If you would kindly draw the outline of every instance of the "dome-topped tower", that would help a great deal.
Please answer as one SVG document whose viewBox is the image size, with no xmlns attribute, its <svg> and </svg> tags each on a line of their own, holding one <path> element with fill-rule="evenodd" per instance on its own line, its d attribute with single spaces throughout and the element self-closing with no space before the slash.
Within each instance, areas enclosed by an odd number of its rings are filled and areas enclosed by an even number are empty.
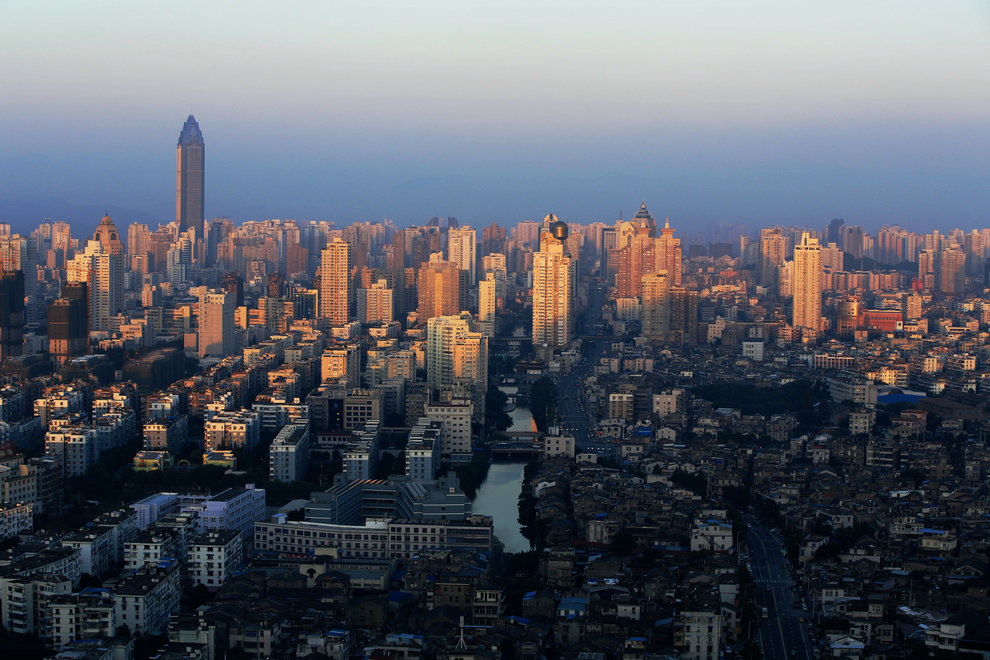
<svg viewBox="0 0 990 660">
<path fill-rule="evenodd" d="M 562 242 L 566 241 L 569 235 L 569 227 L 564 221 L 557 220 L 551 224 L 549 228 L 550 233 L 558 240 Z"/>
<path fill-rule="evenodd" d="M 657 228 L 654 217 L 648 210 L 644 200 L 641 205 L 640 209 L 635 214 L 632 221 L 640 227 L 649 230 L 649 235 L 654 236 Z"/>
<path fill-rule="evenodd" d="M 93 239 L 99 242 L 105 251 L 112 254 L 124 254 L 124 246 L 117 228 L 109 215 L 105 215 L 101 220 L 94 234 Z"/>
</svg>

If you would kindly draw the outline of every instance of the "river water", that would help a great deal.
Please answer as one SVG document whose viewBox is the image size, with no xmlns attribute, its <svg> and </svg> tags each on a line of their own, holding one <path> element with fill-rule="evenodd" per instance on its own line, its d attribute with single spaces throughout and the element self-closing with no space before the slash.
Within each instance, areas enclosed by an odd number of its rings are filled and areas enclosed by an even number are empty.
<svg viewBox="0 0 990 660">
<path fill-rule="evenodd" d="M 505 552 L 522 552 L 530 550 L 530 543 L 521 533 L 521 529 L 518 519 L 518 499 L 522 489 L 525 462 L 493 462 L 490 466 L 486 479 L 480 487 L 472 504 L 472 513 L 492 516 L 495 536 L 502 542 Z M 513 421 L 509 431 L 533 431 L 535 426 L 531 413 L 526 407 L 519 406 L 509 414 Z M 515 393 L 517 388 L 513 386 L 503 386 L 499 389 L 508 394 Z"/>
</svg>

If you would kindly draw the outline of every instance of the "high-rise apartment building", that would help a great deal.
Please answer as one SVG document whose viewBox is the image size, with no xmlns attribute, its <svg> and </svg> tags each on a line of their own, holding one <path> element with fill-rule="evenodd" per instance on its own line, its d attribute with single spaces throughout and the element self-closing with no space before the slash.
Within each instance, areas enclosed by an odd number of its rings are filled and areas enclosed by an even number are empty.
<svg viewBox="0 0 990 660">
<path fill-rule="evenodd" d="M 496 309 L 503 309 L 507 291 L 507 269 L 506 258 L 504 254 L 493 253 L 487 255 L 482 259 L 483 271 L 485 280 L 491 274 L 495 282 L 495 299 Z"/>
<path fill-rule="evenodd" d="M 616 251 L 617 261 L 616 296 L 622 298 L 631 298 L 640 296 L 640 289 L 643 275 L 655 271 L 655 253 L 656 241 L 644 231 L 632 234 L 628 239 L 628 243 Z"/>
<path fill-rule="evenodd" d="M 697 344 L 698 330 L 698 307 L 699 295 L 697 291 L 692 291 L 682 287 L 672 287 L 669 294 L 670 306 L 670 337 L 672 342 L 676 344 Z"/>
<path fill-rule="evenodd" d="M 465 313 L 460 315 L 437 316 L 429 318 L 427 324 L 427 350 L 426 361 L 428 382 L 435 389 L 454 383 L 454 342 L 458 338 L 472 332 L 470 314 Z"/>
<path fill-rule="evenodd" d="M 110 217 L 106 215 L 101 221 L 97 231 L 82 253 L 78 253 L 67 265 L 67 283 L 86 283 L 89 301 L 89 327 L 91 331 L 111 331 L 111 318 L 123 310 L 124 260 L 123 246 L 118 233 Z"/>
<path fill-rule="evenodd" d="M 768 289 L 776 293 L 777 285 L 778 266 L 784 262 L 786 255 L 786 248 L 787 240 L 780 228 L 766 228 L 761 230 L 760 243 L 760 273 L 759 283 Z"/>
<path fill-rule="evenodd" d="M 234 297 L 226 291 L 205 291 L 200 298 L 198 342 L 199 357 L 225 357 L 233 353 L 235 348 L 234 335 Z"/>
<path fill-rule="evenodd" d="M 328 318 L 332 326 L 341 326 L 349 321 L 351 277 L 351 260 L 350 245 L 339 237 L 335 237 L 322 252 L 320 275 L 319 316 Z"/>
<path fill-rule="evenodd" d="M 473 286 L 477 280 L 476 273 L 476 239 L 475 230 L 467 227 L 448 230 L 447 249 L 448 261 L 455 263 L 459 269 L 468 273 L 467 278 L 468 286 Z"/>
<path fill-rule="evenodd" d="M 966 272 L 965 268 L 966 262 L 966 254 L 958 245 L 951 245 L 938 253 L 938 289 L 943 293 L 955 295 L 962 295 L 965 290 Z"/>
<path fill-rule="evenodd" d="M 369 324 L 385 323 L 393 320 L 394 316 L 393 295 L 393 290 L 389 287 L 386 279 L 379 279 L 368 288 L 362 288 L 357 291 L 357 300 L 358 314 L 362 323 Z"/>
<path fill-rule="evenodd" d="M 457 264 L 440 259 L 440 254 L 434 253 L 428 262 L 422 264 L 419 270 L 417 287 L 418 303 L 418 323 L 424 326 L 432 317 L 457 315 L 463 310 L 466 297 L 468 272 L 460 269 Z"/>
<path fill-rule="evenodd" d="M 573 260 L 564 253 L 564 245 L 569 234 L 568 226 L 552 215 L 547 216 L 549 237 L 541 237 L 541 242 L 545 248 L 533 256 L 533 295 L 532 340 L 534 345 L 555 348 L 564 348 L 574 337 L 574 298 L 576 279 L 576 269 Z"/>
<path fill-rule="evenodd" d="M 651 273 L 642 277 L 641 328 L 641 335 L 653 339 L 665 339 L 669 330 L 669 294 L 670 280 L 666 272 Z"/>
<path fill-rule="evenodd" d="M 480 329 L 482 333 L 489 337 L 494 336 L 494 332 L 495 318 L 497 306 L 497 284 L 494 273 L 490 271 L 486 273 L 485 279 L 479 282 L 479 308 L 478 317 Z"/>
<path fill-rule="evenodd" d="M 193 115 L 189 115 L 179 135 L 177 147 L 176 217 L 180 232 L 195 228 L 197 239 L 203 239 L 204 210 L 205 145 L 199 125 Z"/>
<path fill-rule="evenodd" d="M 793 292 L 793 326 L 804 331 L 810 330 L 816 333 L 821 331 L 822 275 L 822 250 L 818 240 L 810 237 L 809 233 L 803 233 L 800 244 L 794 247 L 793 271 L 791 284 Z"/>
</svg>

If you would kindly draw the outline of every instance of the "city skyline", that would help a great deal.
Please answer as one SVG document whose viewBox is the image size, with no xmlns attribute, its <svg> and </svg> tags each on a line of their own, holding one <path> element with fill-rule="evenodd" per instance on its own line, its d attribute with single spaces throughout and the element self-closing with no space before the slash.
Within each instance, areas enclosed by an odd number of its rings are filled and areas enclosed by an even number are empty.
<svg viewBox="0 0 990 660">
<path fill-rule="evenodd" d="M 703 8 L 677 4 L 618 3 L 606 13 L 584 4 L 560 12 L 556 3 L 528 8 L 518 20 L 490 5 L 455 10 L 433 2 L 413 10 L 383 2 L 377 9 L 329 9 L 303 2 L 293 15 L 272 18 L 262 5 L 247 3 L 238 8 L 239 41 L 203 39 L 163 57 L 154 46 L 184 23 L 181 14 L 150 11 L 129 25 L 114 3 L 86 10 L 61 4 L 68 31 L 36 8 L 12 8 L 2 30 L 4 59 L 20 63 L 6 83 L 0 142 L 0 219 L 23 229 L 45 218 L 81 222 L 107 209 L 122 222 L 173 220 L 167 145 L 179 118 L 195 112 L 211 139 L 209 217 L 327 219 L 341 225 L 388 217 L 407 227 L 435 215 L 451 215 L 476 225 L 540 218 L 549 207 L 567 222 L 611 221 L 643 197 L 681 226 L 716 223 L 822 225 L 834 216 L 868 228 L 897 223 L 912 229 L 981 226 L 990 196 L 979 176 L 990 163 L 986 62 L 990 61 L 990 13 L 977 2 L 934 8 L 924 3 L 834 3 L 819 9 L 766 1 L 740 8 L 725 2 Z M 234 45 L 260 42 L 281 26 L 293 47 L 246 52 Z M 197 34 L 214 34 L 230 17 L 210 6 L 197 17 Z M 27 36 L 39 32 L 60 37 L 41 57 L 27 59 Z M 318 26 L 332 25 L 330 41 Z M 113 54 L 129 48 L 126 63 Z"/>
</svg>

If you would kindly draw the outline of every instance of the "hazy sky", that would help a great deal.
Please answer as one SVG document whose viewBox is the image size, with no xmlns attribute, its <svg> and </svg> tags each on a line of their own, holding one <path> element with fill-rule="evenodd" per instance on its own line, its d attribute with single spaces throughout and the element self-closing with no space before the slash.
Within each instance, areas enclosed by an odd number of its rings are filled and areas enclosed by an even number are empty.
<svg viewBox="0 0 990 660">
<path fill-rule="evenodd" d="M 417 224 L 434 215 L 452 215 L 475 226 L 540 218 L 551 209 L 567 221 L 613 220 L 645 199 L 654 213 L 687 230 L 713 222 L 824 224 L 833 216 L 874 229 L 887 222 L 913 228 L 990 226 L 990 1 L 755 1 L 541 1 L 181 2 L 0 2 L 0 219 L 24 228 L 49 215 L 95 224 L 94 209 L 109 209 L 118 223 L 174 217 L 175 142 L 188 113 L 198 118 L 207 144 L 206 213 L 240 220 L 273 217 L 334 220 L 339 224 L 390 217 L 400 224 Z"/>
</svg>

